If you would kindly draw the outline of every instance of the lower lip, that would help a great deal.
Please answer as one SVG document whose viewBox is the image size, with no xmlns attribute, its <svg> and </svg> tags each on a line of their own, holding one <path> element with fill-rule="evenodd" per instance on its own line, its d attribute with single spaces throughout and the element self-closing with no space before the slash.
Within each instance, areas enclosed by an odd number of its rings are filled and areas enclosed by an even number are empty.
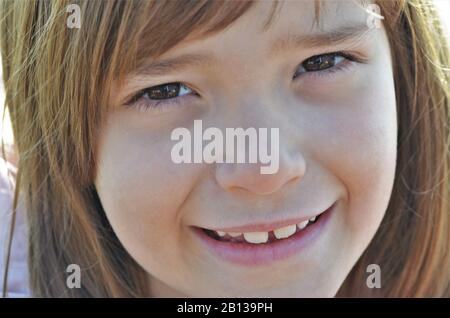
<svg viewBox="0 0 450 318">
<path fill-rule="evenodd" d="M 220 259 L 235 264 L 247 266 L 264 265 L 277 261 L 286 259 L 300 252 L 309 245 L 313 243 L 316 238 L 323 232 L 330 217 L 336 206 L 336 202 L 323 213 L 316 222 L 288 238 L 266 244 L 234 243 L 218 241 L 209 236 L 200 228 L 192 228 L 195 234 L 211 253 Z"/>
</svg>

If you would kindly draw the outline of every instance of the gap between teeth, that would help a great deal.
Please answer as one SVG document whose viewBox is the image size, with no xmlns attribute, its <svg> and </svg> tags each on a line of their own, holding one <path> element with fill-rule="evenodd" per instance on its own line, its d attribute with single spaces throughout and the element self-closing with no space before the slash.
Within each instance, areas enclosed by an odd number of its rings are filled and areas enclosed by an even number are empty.
<svg viewBox="0 0 450 318">
<path fill-rule="evenodd" d="M 244 240 L 249 243 L 256 244 L 266 243 L 269 238 L 269 232 L 251 232 L 243 233 L 231 232 L 215 231 L 219 237 L 225 237 L 234 238 L 243 237 Z M 274 230 L 273 233 L 276 239 L 284 239 L 289 237 L 295 234 L 297 230 L 302 230 L 307 227 L 308 224 L 314 222 L 316 219 L 316 217 L 312 217 L 311 219 L 295 224 L 290 225 Z"/>
</svg>

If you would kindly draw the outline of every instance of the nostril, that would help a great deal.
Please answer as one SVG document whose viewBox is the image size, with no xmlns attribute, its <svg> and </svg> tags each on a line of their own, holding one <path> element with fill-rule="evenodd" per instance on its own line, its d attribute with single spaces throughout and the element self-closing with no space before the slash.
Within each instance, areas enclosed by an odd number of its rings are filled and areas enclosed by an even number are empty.
<svg viewBox="0 0 450 318">
<path fill-rule="evenodd" d="M 248 164 L 240 163 L 236 164 L 220 163 L 216 164 L 215 169 L 215 178 L 218 185 L 226 191 L 242 190 L 259 195 L 269 195 L 281 191 L 284 186 L 296 184 L 304 176 L 305 168 L 305 162 L 303 157 L 299 157 L 297 161 L 290 158 L 286 159 L 284 156 L 276 173 L 261 173 L 260 169 L 262 165 L 260 163 L 256 164 Z"/>
<path fill-rule="evenodd" d="M 301 177 L 299 176 L 294 176 L 293 178 L 289 180 L 289 181 L 285 184 L 290 185 L 294 184 L 300 181 Z"/>
</svg>

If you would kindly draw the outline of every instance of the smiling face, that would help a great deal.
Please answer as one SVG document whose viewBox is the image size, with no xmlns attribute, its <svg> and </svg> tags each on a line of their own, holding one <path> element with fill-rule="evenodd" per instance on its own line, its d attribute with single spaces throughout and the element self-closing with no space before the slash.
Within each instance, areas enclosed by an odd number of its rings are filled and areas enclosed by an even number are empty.
<svg viewBox="0 0 450 318">
<path fill-rule="evenodd" d="M 187 40 L 164 54 L 159 60 L 175 58 L 187 54 L 210 55 L 195 60 L 196 64 L 170 73 L 165 64 L 146 69 L 139 75 L 130 75 L 124 85 L 114 90 L 110 110 L 101 131 L 97 152 L 98 167 L 95 183 L 102 205 L 114 231 L 129 254 L 148 272 L 153 297 L 171 295 L 240 297 L 267 296 L 282 297 L 333 296 L 376 232 L 388 205 L 395 174 L 397 129 L 396 105 L 389 44 L 384 29 L 367 28 L 368 13 L 351 1 L 328 2 L 321 14 L 323 28 L 314 27 L 314 4 L 308 1 L 289 1 L 283 5 L 276 20 L 267 31 L 262 31 L 264 18 L 270 13 L 271 2 L 259 2 L 224 31 L 203 39 Z M 213 163 L 175 164 L 171 159 L 171 132 L 180 126 L 192 130 L 195 120 L 202 120 L 203 127 L 231 128 L 240 127 L 279 128 L 279 171 L 275 174 L 261 174 L 258 164 Z M 304 221 L 325 212 L 304 228 Z M 292 41 L 278 41 L 289 35 L 299 35 Z"/>
</svg>

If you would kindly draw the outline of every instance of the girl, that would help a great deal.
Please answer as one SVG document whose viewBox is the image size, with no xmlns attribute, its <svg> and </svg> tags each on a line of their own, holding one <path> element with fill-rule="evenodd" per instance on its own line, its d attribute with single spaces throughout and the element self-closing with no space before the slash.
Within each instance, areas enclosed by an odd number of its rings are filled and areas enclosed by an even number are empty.
<svg viewBox="0 0 450 318">
<path fill-rule="evenodd" d="M 27 278 L 16 267 L 21 258 L 20 236 L 26 236 L 30 295 L 40 297 L 164 297 L 168 296 L 251 297 L 377 296 L 390 297 L 450 296 L 449 113 L 449 50 L 432 4 L 427 0 L 367 1 L 110 1 L 71 1 L 1 2 L 0 35 L 7 109 L 10 113 L 19 162 L 11 204 L 13 212 L 5 211 L 10 229 L 5 263 L 4 296 Z M 260 174 L 260 164 L 215 163 L 175 164 L 171 158 L 173 130 L 180 127 L 191 130 L 195 119 L 220 131 L 234 127 L 279 128 L 279 170 L 273 174 Z"/>
</svg>

